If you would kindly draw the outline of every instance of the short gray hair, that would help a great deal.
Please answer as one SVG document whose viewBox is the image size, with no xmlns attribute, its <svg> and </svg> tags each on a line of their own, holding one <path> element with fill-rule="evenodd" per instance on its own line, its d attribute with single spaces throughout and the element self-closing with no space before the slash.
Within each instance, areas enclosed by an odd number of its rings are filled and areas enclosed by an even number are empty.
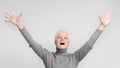
<svg viewBox="0 0 120 68">
<path fill-rule="evenodd" d="M 55 40 L 59 34 L 63 32 L 64 33 L 65 33 L 69 36 L 68 32 L 64 30 L 58 30 L 55 35 Z"/>
</svg>

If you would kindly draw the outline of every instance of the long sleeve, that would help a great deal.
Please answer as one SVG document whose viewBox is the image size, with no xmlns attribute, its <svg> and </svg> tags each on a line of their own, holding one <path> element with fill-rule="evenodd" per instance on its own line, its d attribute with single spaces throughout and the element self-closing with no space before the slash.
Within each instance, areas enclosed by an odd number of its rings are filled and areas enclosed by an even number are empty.
<svg viewBox="0 0 120 68">
<path fill-rule="evenodd" d="M 19 29 L 19 30 L 22 34 L 25 39 L 28 43 L 29 45 L 35 52 L 41 59 L 45 60 L 45 57 L 49 55 L 49 51 L 44 48 L 38 43 L 36 42 L 25 28 L 21 29 Z"/>
<path fill-rule="evenodd" d="M 72 54 L 75 56 L 77 63 L 78 64 L 87 54 L 92 48 L 94 44 L 99 37 L 101 35 L 102 31 L 101 32 L 98 28 L 92 35 L 86 43 L 79 49 L 75 52 Z"/>
</svg>

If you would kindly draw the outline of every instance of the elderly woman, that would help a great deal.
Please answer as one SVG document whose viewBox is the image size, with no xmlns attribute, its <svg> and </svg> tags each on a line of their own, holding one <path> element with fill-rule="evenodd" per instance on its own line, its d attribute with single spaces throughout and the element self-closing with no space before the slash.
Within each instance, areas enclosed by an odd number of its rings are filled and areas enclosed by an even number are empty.
<svg viewBox="0 0 120 68">
<path fill-rule="evenodd" d="M 23 25 L 20 20 L 22 16 L 22 13 L 19 14 L 19 16 L 15 16 L 10 10 L 6 15 L 5 17 L 7 22 L 9 22 L 17 26 L 19 30 L 22 34 L 23 36 L 29 44 L 29 45 L 39 57 L 43 60 L 45 67 L 46 68 L 77 68 L 78 64 L 87 54 L 92 48 L 94 44 L 107 25 L 110 23 L 111 19 L 111 14 L 108 10 L 106 13 L 104 17 L 100 17 L 99 15 L 100 24 L 99 26 L 93 34 L 85 44 L 80 48 L 73 53 L 67 53 L 67 49 L 69 45 L 69 34 L 67 32 L 63 31 L 56 32 L 58 33 L 56 34 L 55 38 L 56 52 L 54 53 L 55 52 L 51 52 L 44 48 L 32 38 L 32 37 L 28 32 Z"/>
</svg>

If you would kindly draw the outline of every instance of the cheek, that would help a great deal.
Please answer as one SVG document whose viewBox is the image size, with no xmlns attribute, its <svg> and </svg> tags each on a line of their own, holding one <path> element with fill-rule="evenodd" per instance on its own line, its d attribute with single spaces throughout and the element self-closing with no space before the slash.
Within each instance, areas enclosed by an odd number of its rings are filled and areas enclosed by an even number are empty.
<svg viewBox="0 0 120 68">
<path fill-rule="evenodd" d="M 61 41 L 58 39 L 55 41 L 58 43 Z"/>
<path fill-rule="evenodd" d="M 55 44 L 57 44 L 61 41 L 58 39 L 57 39 L 55 40 Z"/>
<path fill-rule="evenodd" d="M 69 46 L 69 42 L 70 44 L 69 40 L 65 42 L 68 44 L 65 45 Z"/>
<path fill-rule="evenodd" d="M 67 44 L 68 42 L 69 44 L 69 40 L 65 40 Z"/>
</svg>

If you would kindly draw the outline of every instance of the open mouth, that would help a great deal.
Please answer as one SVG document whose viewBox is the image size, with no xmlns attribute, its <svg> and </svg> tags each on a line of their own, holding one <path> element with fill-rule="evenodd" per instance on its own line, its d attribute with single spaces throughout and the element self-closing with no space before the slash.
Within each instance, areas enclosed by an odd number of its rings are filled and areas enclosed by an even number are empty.
<svg viewBox="0 0 120 68">
<path fill-rule="evenodd" d="M 65 43 L 61 42 L 60 45 L 65 45 Z"/>
</svg>

